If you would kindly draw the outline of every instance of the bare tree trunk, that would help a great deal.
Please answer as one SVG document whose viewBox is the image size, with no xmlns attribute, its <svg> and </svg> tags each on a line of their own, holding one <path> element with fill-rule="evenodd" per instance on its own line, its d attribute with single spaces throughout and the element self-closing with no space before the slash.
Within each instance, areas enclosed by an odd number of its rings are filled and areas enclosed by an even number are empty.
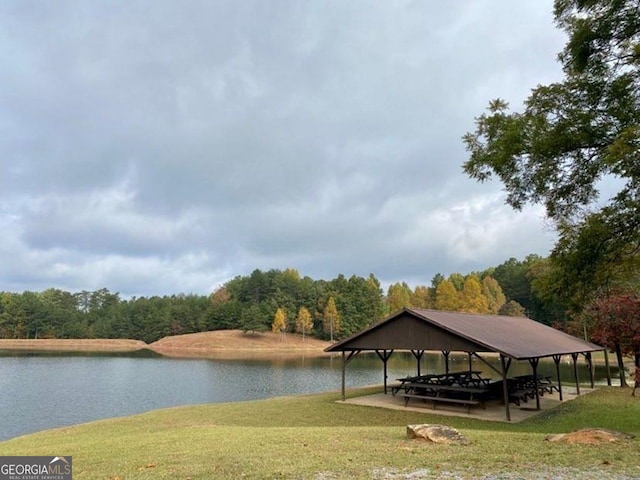
<svg viewBox="0 0 640 480">
<path fill-rule="evenodd" d="M 620 346 L 616 341 L 615 346 L 615 350 L 618 363 L 620 382 L 620 387 L 628 387 L 626 379 L 626 374 L 624 368 L 624 361 Z"/>
</svg>

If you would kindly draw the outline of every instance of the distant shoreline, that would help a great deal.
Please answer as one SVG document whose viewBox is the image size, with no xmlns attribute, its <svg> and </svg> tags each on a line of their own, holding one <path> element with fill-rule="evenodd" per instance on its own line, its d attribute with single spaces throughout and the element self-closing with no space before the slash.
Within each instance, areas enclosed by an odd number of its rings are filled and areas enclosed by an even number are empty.
<svg viewBox="0 0 640 480">
<path fill-rule="evenodd" d="M 0 339 L 0 350 L 45 350 L 60 351 L 115 352 L 121 351 L 126 352 L 134 351 L 149 348 L 149 345 L 142 341 L 121 339 Z"/>
<path fill-rule="evenodd" d="M 279 359 L 309 357 L 322 357 L 336 355 L 323 352 L 332 342 L 307 337 L 303 340 L 301 335 L 288 333 L 283 336 L 269 332 L 257 333 L 245 333 L 240 330 L 221 330 L 164 337 L 158 341 L 148 344 L 141 340 L 121 339 L 0 339 L 0 350 L 24 350 L 62 352 L 94 352 L 129 353 L 145 350 L 149 350 L 166 357 L 177 358 L 190 358 L 232 360 L 253 359 Z M 595 364 L 604 365 L 604 358 L 598 353 L 593 359 Z M 615 359 L 609 358 L 612 373 L 618 368 Z M 484 355 L 498 355 L 485 353 Z"/>
<path fill-rule="evenodd" d="M 27 350 L 73 352 L 98 352 L 129 353 L 142 350 L 151 350 L 164 356 L 180 358 L 210 358 L 229 359 L 274 358 L 310 356 L 330 356 L 323 350 L 332 343 L 308 337 L 303 339 L 301 335 L 289 333 L 284 335 L 269 333 L 245 333 L 239 330 L 221 330 L 219 331 L 205 332 L 165 337 L 150 344 L 140 340 L 120 339 L 0 339 L 0 350 Z"/>
</svg>

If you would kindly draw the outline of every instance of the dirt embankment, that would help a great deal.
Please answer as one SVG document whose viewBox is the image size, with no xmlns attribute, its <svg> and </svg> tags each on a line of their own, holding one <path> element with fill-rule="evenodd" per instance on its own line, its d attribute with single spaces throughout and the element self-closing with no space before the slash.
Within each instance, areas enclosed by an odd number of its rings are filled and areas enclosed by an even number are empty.
<svg viewBox="0 0 640 480">
<path fill-rule="evenodd" d="M 91 351 L 98 352 L 102 351 L 119 352 L 126 352 L 138 350 L 149 347 L 145 342 L 136 340 L 118 339 L 12 339 L 0 339 L 0 350 L 40 350 L 63 351 Z"/>
<path fill-rule="evenodd" d="M 324 350 L 331 343 L 316 339 L 290 333 L 282 335 L 269 332 L 261 333 L 245 333 L 240 330 L 223 330 L 221 331 L 206 332 L 165 337 L 149 345 L 148 348 L 164 355 L 179 357 L 228 358 L 242 358 L 325 355 Z"/>
<path fill-rule="evenodd" d="M 290 356 L 303 356 L 326 355 L 323 351 L 331 343 L 307 337 L 303 339 L 301 335 L 293 334 L 280 335 L 269 332 L 256 334 L 246 333 L 239 330 L 224 330 L 220 331 L 206 332 L 165 337 L 151 344 L 136 340 L 116 339 L 22 339 L 16 340 L 0 339 L 0 350 L 31 350 L 105 352 L 128 352 L 145 349 L 149 349 L 166 356 L 204 358 L 264 358 Z"/>
</svg>

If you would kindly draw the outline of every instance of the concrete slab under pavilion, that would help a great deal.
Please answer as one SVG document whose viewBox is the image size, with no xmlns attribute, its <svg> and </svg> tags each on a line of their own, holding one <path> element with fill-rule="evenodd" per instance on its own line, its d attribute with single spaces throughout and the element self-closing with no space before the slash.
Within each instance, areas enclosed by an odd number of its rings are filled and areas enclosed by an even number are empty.
<svg viewBox="0 0 640 480">
<path fill-rule="evenodd" d="M 435 410 L 430 403 L 413 403 L 406 406 L 401 396 L 395 396 L 381 392 L 376 394 L 361 396 L 338 401 L 337 403 L 389 409 L 403 411 L 409 411 L 441 416 L 452 416 L 489 421 L 508 422 L 504 413 L 504 405 L 498 401 L 487 401 L 484 407 L 475 407 L 468 413 L 464 408 L 446 405 L 437 405 Z M 512 406 L 510 410 L 511 416 L 510 423 L 516 423 L 541 414 L 557 407 L 563 403 L 571 401 L 579 397 L 575 388 L 568 387 L 563 390 L 563 397 L 561 401 L 558 393 L 546 394 L 540 398 L 540 410 L 536 409 L 535 402 L 522 404 L 518 406 Z M 590 393 L 596 390 L 589 388 L 580 388 L 580 395 Z"/>
</svg>

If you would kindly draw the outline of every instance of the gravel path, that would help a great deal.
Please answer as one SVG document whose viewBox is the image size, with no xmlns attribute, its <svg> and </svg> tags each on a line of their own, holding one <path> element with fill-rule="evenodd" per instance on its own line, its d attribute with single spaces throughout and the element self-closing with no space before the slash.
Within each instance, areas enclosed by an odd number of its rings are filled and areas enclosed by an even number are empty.
<svg viewBox="0 0 640 480">
<path fill-rule="evenodd" d="M 372 480 L 430 480 L 434 479 L 451 480 L 636 480 L 640 479 L 640 467 L 636 467 L 638 473 L 633 476 L 610 472 L 604 469 L 583 470 L 567 467 L 549 468 L 540 471 L 516 472 L 506 472 L 494 474 L 486 474 L 477 476 L 466 472 L 433 471 L 428 469 L 422 469 L 409 472 L 390 469 L 380 469 L 372 472 Z"/>
<path fill-rule="evenodd" d="M 512 472 L 505 472 L 494 474 L 475 475 L 468 472 L 435 471 L 430 469 L 420 469 L 413 471 L 404 471 L 382 468 L 371 472 L 371 480 L 640 480 L 640 467 L 634 467 L 637 473 L 631 475 L 611 472 L 604 469 L 581 470 L 576 468 L 564 467 L 555 468 L 551 467 L 540 471 Z M 315 475 L 314 480 L 338 480 L 346 477 L 330 472 L 322 472 Z"/>
</svg>

